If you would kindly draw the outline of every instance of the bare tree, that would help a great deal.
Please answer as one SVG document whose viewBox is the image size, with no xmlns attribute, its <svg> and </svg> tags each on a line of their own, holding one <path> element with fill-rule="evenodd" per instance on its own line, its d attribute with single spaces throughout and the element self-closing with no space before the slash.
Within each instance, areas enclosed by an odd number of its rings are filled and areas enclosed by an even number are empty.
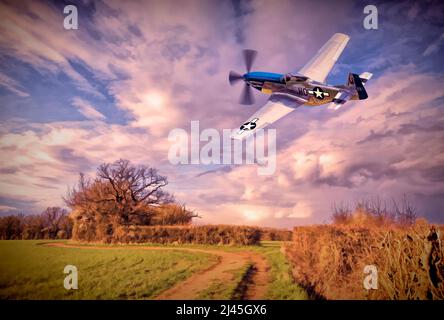
<svg viewBox="0 0 444 320">
<path fill-rule="evenodd" d="M 0 217 L 0 239 L 3 240 L 13 239 L 15 240 L 23 238 L 21 237 L 23 229 L 23 219 L 24 215 L 22 214 L 18 214 L 20 215 L 12 215 L 8 216 Z"/>
<path fill-rule="evenodd" d="M 417 219 L 417 213 L 416 209 L 408 200 L 405 194 L 404 194 L 400 202 L 393 198 L 392 200 L 392 204 L 388 205 L 386 200 L 379 196 L 368 199 L 362 199 L 355 202 L 352 209 L 343 203 L 337 204 L 335 201 L 332 206 L 332 219 L 335 224 L 345 224 L 349 223 L 358 215 L 372 219 L 366 222 L 381 226 L 394 224 L 404 225 L 411 225 L 415 223 Z"/>
<path fill-rule="evenodd" d="M 156 169 L 144 165 L 136 166 L 132 165 L 128 160 L 121 159 L 112 163 L 105 163 L 99 166 L 97 172 L 97 176 L 94 180 L 86 179 L 81 173 L 78 186 L 68 191 L 68 195 L 65 199 L 66 203 L 77 212 L 81 212 L 81 217 L 94 221 L 104 220 L 109 224 L 138 224 L 145 225 L 149 224 L 154 212 L 153 207 L 157 205 L 169 203 L 173 202 L 173 197 L 163 189 L 168 183 L 167 178 L 159 174 Z"/>
<path fill-rule="evenodd" d="M 44 211 L 42 212 L 41 217 L 41 222 L 43 226 L 42 233 L 44 234 L 44 238 L 55 239 L 60 231 L 67 225 L 66 219 L 68 218 L 68 210 L 58 207 L 49 207 Z M 62 230 L 65 232 L 68 230 Z"/>
<path fill-rule="evenodd" d="M 99 177 L 109 182 L 112 188 L 112 195 L 117 203 L 132 201 L 133 203 L 137 204 L 142 202 L 148 204 L 157 204 L 171 200 L 169 194 L 161 189 L 168 184 L 167 178 L 165 176 L 161 176 L 156 169 L 141 165 L 140 167 L 132 166 L 128 160 L 121 159 L 111 164 L 102 164 L 98 169 L 98 177 Z"/>
<path fill-rule="evenodd" d="M 0 239 L 44 239 L 67 238 L 71 238 L 72 225 L 72 221 L 69 219 L 67 210 L 57 207 L 49 207 L 40 214 L 34 215 L 36 214 L 25 215 L 23 214 L 0 217 Z"/>
<path fill-rule="evenodd" d="M 338 203 L 334 202 L 331 207 L 332 213 L 332 217 L 333 223 L 338 224 L 344 224 L 348 223 L 352 215 L 352 210 L 351 210 L 349 205 L 343 202 Z"/>
<path fill-rule="evenodd" d="M 417 219 L 417 213 L 416 209 L 413 205 L 407 198 L 405 194 L 403 194 L 403 196 L 401 200 L 401 204 L 398 204 L 393 198 L 393 208 L 394 214 L 398 223 L 402 225 L 411 225 L 415 223 Z"/>
</svg>

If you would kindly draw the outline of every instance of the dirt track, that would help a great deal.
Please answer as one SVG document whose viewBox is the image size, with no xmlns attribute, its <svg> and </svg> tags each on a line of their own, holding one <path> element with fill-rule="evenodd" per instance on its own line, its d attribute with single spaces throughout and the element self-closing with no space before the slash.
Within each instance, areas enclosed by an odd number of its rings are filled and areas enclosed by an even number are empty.
<svg viewBox="0 0 444 320">
<path fill-rule="evenodd" d="M 207 269 L 196 273 L 157 296 L 156 299 L 163 300 L 172 299 L 170 300 L 197 299 L 199 292 L 205 289 L 212 283 L 216 281 L 224 283 L 233 281 L 233 276 L 229 271 L 240 268 L 251 260 L 253 267 L 253 271 L 246 284 L 246 288 L 242 295 L 246 299 L 251 300 L 264 299 L 269 281 L 268 268 L 265 258 L 260 253 L 249 251 L 229 252 L 216 249 L 183 248 L 167 247 L 153 247 L 131 246 L 125 246 L 125 249 L 152 250 L 177 250 L 193 252 L 199 252 L 211 254 L 218 256 L 218 261 Z M 45 246 L 58 247 L 107 250 L 120 249 L 122 247 L 89 246 L 59 243 L 46 243 Z"/>
</svg>

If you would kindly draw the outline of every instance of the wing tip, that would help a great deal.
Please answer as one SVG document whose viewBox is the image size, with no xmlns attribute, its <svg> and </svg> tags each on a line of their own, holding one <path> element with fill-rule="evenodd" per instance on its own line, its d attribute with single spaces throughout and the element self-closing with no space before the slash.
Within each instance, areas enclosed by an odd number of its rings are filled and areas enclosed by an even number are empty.
<svg viewBox="0 0 444 320">
<path fill-rule="evenodd" d="M 342 33 L 336 33 L 332 36 L 340 40 L 347 40 L 347 42 L 350 38 L 350 36 L 346 34 Z"/>
<path fill-rule="evenodd" d="M 235 140 L 243 140 L 252 134 L 254 132 L 243 133 L 245 132 L 239 133 L 240 132 L 235 132 L 230 135 L 230 139 Z"/>
</svg>

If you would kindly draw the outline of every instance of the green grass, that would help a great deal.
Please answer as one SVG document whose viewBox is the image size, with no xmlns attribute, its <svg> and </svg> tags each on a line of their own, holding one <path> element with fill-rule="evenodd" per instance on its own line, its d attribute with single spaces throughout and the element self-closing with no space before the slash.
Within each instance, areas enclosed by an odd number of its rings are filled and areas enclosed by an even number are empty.
<svg viewBox="0 0 444 320">
<path fill-rule="evenodd" d="M 134 249 L 128 250 L 125 245 L 111 245 L 103 244 L 104 247 L 114 247 L 116 250 L 102 250 L 82 248 L 60 248 L 40 246 L 36 244 L 49 241 L 8 241 L 0 241 L 0 299 L 151 299 L 164 290 L 185 279 L 193 273 L 206 268 L 217 261 L 217 256 L 204 253 L 181 251 L 180 248 L 195 248 L 230 251 L 230 252 L 252 250 L 264 255 L 270 267 L 270 283 L 265 299 L 295 300 L 308 299 L 306 292 L 299 286 L 293 282 L 290 265 L 280 250 L 281 243 L 276 241 L 261 242 L 261 246 L 224 246 L 184 244 L 178 245 L 140 244 L 131 246 L 150 246 L 175 248 L 179 250 L 152 251 Z M 234 281 L 229 283 L 214 282 L 209 284 L 208 288 L 200 293 L 199 297 L 203 299 L 225 299 L 236 298 L 236 288 L 250 265 L 245 265 L 233 271 Z M 79 289 L 67 291 L 63 287 L 63 267 L 68 264 L 77 265 L 79 272 Z"/>
<path fill-rule="evenodd" d="M 304 289 L 294 282 L 291 273 L 291 267 L 290 265 L 282 253 L 278 250 L 274 250 L 266 249 L 264 253 L 270 266 L 271 276 L 272 280 L 267 293 L 266 298 L 272 300 L 306 300 L 310 298 Z"/>
<path fill-rule="evenodd" d="M 114 250 L 101 250 L 82 248 L 60 248 L 40 246 L 41 241 L 18 241 L 8 240 L 0 242 L 0 299 L 149 299 L 154 297 L 162 291 L 185 279 L 194 272 L 204 269 L 217 261 L 217 257 L 209 254 L 171 250 L 158 251 L 118 248 Z M 63 286 L 63 281 L 66 275 L 62 271 L 67 264 L 75 265 L 78 269 L 79 281 L 79 290 L 66 290 Z"/>
<path fill-rule="evenodd" d="M 250 250 L 258 252 L 264 255 L 270 267 L 270 275 L 271 277 L 268 290 L 265 298 L 271 300 L 305 300 L 309 299 L 307 292 L 300 286 L 296 283 L 294 283 L 291 273 L 291 267 L 285 256 L 280 250 L 282 243 L 281 241 L 262 241 L 260 246 L 241 246 L 237 247 L 225 246 L 216 247 L 222 250 L 233 251 L 239 250 L 240 251 Z"/>
<path fill-rule="evenodd" d="M 264 255 L 269 265 L 271 278 L 268 290 L 265 298 L 271 300 L 306 300 L 310 298 L 307 293 L 303 288 L 293 281 L 291 273 L 291 267 L 285 256 L 280 250 L 283 241 L 262 241 L 260 246 L 229 246 L 201 245 L 187 244 L 175 245 L 167 244 L 162 246 L 171 247 L 184 247 L 231 251 L 244 251 L 249 250 L 258 252 Z M 229 296 L 233 288 L 232 284 L 221 283 L 216 281 L 210 285 L 209 289 L 205 291 L 201 297 L 206 298 L 214 291 L 214 296 L 224 296 L 219 299 L 225 299 Z M 138 244 L 144 246 L 159 246 L 156 244 Z M 245 267 L 237 270 L 238 274 L 242 274 Z"/>
</svg>

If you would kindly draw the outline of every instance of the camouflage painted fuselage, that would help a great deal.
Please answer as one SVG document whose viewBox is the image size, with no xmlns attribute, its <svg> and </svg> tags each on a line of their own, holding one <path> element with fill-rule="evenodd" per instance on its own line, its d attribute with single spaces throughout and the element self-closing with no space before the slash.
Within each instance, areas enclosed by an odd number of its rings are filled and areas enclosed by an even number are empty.
<svg viewBox="0 0 444 320">
<path fill-rule="evenodd" d="M 308 106 L 318 106 L 332 102 L 341 90 L 350 89 L 344 85 L 332 86 L 314 81 L 304 76 L 296 74 L 282 74 L 263 72 L 250 72 L 243 76 L 245 80 L 249 85 L 265 94 L 276 94 L 280 96 L 284 96 L 289 99 L 293 99 L 296 101 Z M 353 93 L 349 100 L 355 100 L 359 99 L 357 93 Z"/>
</svg>

